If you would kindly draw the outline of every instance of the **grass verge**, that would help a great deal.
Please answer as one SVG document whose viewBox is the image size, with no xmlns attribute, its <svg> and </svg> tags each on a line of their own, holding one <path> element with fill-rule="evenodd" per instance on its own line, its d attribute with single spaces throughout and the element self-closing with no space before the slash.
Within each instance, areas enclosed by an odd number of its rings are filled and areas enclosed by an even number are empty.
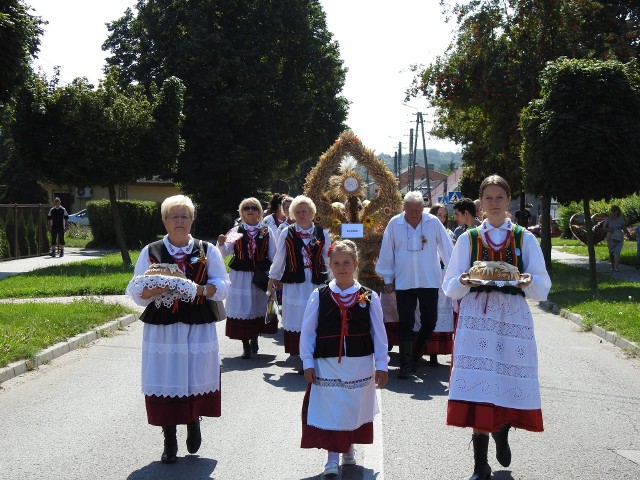
<svg viewBox="0 0 640 480">
<path fill-rule="evenodd" d="M 120 295 L 124 294 L 126 286 L 133 274 L 133 266 L 123 267 L 121 254 L 116 253 L 78 263 L 53 266 L 14 276 L 5 279 L 0 282 L 1 298 L 31 298 L 88 295 Z M 130 252 L 133 264 L 136 262 L 139 252 Z"/>
<path fill-rule="evenodd" d="M 0 366 L 5 366 L 9 363 L 22 359 L 33 357 L 43 349 L 54 344 L 97 327 L 131 312 L 129 308 L 116 304 L 107 304 L 103 302 L 94 300 L 82 300 L 67 304 L 45 303 L 0 304 Z"/>
<path fill-rule="evenodd" d="M 585 326 L 589 327 L 596 325 L 606 330 L 616 332 L 619 336 L 640 344 L 640 283 L 619 280 L 606 275 L 598 275 L 598 291 L 594 294 L 589 287 L 589 279 L 587 270 L 562 264 L 554 261 L 551 276 L 553 285 L 549 296 L 549 300 L 583 317 Z"/>
<path fill-rule="evenodd" d="M 578 255 L 588 256 L 587 246 L 583 243 L 576 239 L 552 238 L 552 246 L 559 247 L 561 251 Z M 637 266 L 637 244 L 633 241 L 625 241 L 621 253 L 621 264 L 633 266 Z M 606 242 L 603 241 L 594 246 L 597 260 L 609 261 L 609 254 Z"/>
</svg>

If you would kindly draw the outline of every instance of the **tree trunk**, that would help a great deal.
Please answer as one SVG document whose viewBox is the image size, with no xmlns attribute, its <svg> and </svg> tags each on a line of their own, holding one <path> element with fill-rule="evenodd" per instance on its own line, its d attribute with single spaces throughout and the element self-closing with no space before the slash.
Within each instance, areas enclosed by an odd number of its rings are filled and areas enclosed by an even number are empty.
<svg viewBox="0 0 640 480">
<path fill-rule="evenodd" d="M 551 272 L 552 268 L 552 263 L 551 254 L 552 250 L 551 235 L 551 219 L 550 215 L 551 205 L 551 197 L 542 197 L 541 202 L 542 208 L 538 219 L 540 226 L 541 247 L 545 262 L 546 267 L 548 272 Z"/>
<path fill-rule="evenodd" d="M 593 228 L 589 203 L 588 199 L 583 200 L 584 216 L 584 224 L 587 241 L 588 252 L 589 256 L 589 281 L 590 289 L 595 292 L 598 288 L 597 282 L 595 249 L 593 239 Z"/>
<path fill-rule="evenodd" d="M 124 267 L 125 266 L 130 266 L 132 263 L 126 244 L 125 237 L 123 231 L 122 224 L 119 212 L 114 185 L 109 185 L 108 188 L 111 207 L 114 230 L 116 238 L 117 245 L 120 250 Z"/>
</svg>

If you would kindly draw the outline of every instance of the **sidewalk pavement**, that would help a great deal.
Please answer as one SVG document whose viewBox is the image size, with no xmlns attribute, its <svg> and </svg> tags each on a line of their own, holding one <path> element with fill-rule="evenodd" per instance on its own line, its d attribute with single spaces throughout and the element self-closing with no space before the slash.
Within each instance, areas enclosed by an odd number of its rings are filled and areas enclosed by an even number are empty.
<svg viewBox="0 0 640 480">
<path fill-rule="evenodd" d="M 612 272 L 609 261 L 596 260 L 596 272 L 599 274 L 604 274 L 609 275 L 613 278 L 627 281 L 640 282 L 640 270 L 628 265 L 619 265 L 619 272 Z M 562 252 L 559 247 L 552 247 L 552 260 L 558 261 L 561 263 L 581 268 L 589 269 L 589 259 L 585 256 Z"/>
</svg>

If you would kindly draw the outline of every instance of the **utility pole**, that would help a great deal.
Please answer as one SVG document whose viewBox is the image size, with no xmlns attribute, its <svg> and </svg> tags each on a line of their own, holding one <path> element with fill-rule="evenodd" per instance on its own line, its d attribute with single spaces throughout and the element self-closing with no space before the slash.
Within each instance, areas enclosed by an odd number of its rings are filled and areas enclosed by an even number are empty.
<svg viewBox="0 0 640 480">
<path fill-rule="evenodd" d="M 423 149 L 423 155 L 425 164 L 425 168 L 427 185 L 427 192 L 429 199 L 429 206 L 433 204 L 433 200 L 431 196 L 429 169 L 426 148 L 426 140 L 424 128 L 424 121 L 423 117 L 422 112 L 418 112 L 417 117 L 417 126 L 419 122 L 421 126 L 422 139 Z M 417 127 L 416 125 L 416 145 L 417 143 Z"/>
<path fill-rule="evenodd" d="M 413 128 L 410 129 L 409 152 L 408 174 L 407 183 L 407 187 L 408 191 L 413 191 L 414 187 L 414 177 L 413 168 L 415 164 L 414 161 L 415 152 L 413 150 L 413 136 L 414 132 Z"/>
</svg>

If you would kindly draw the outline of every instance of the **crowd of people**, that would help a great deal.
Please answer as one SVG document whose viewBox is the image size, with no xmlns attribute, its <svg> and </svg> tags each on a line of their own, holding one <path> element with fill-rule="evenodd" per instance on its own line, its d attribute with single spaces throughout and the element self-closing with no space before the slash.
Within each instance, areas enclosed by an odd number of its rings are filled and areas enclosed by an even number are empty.
<svg viewBox="0 0 640 480">
<path fill-rule="evenodd" d="M 220 360 L 215 322 L 226 317 L 225 336 L 242 342 L 242 359 L 249 359 L 259 352 L 259 335 L 275 333 L 282 326 L 285 353 L 299 358 L 298 370 L 308 384 L 302 402 L 302 448 L 316 448 L 328 451 L 323 476 L 338 476 L 340 465 L 356 464 L 354 444 L 373 443 L 373 417 L 379 412 L 375 389 L 387 385 L 391 326 L 383 314 L 380 295 L 394 295 L 397 320 L 394 336 L 399 347 L 398 379 L 407 380 L 419 369 L 423 355 L 430 355 L 430 365 L 437 365 L 437 355 L 452 354 L 447 424 L 472 429 L 474 468 L 471 479 L 489 479 L 491 471 L 488 460 L 489 435 L 495 440 L 497 462 L 506 467 L 512 462 L 508 434 L 512 427 L 538 432 L 543 430 L 535 337 L 531 313 L 525 299 L 545 300 L 551 285 L 537 240 L 527 229 L 512 222 L 505 212 L 512 196 L 508 183 L 495 174 L 482 182 L 478 202 L 464 197 L 453 206 L 456 230 L 447 229 L 448 211 L 439 203 L 426 212 L 420 192 L 407 192 L 401 213 L 391 218 L 385 228 L 375 270 L 385 281 L 381 293 L 358 283 L 359 252 L 353 240 L 332 240 L 329 231 L 314 222 L 316 207 L 311 197 L 274 195 L 266 215 L 259 200 L 251 196 L 240 201 L 236 225 L 213 244 L 191 237 L 190 230 L 196 211 L 190 199 L 180 195 L 165 199 L 160 210 L 167 235 L 142 249 L 127 293 L 144 309 L 142 386 L 149 424 L 162 427 L 164 434 L 163 464 L 177 461 L 176 426 L 187 425 L 187 452 L 196 453 L 201 445 L 200 417 L 220 417 L 221 392 Z M 522 278 L 515 286 L 477 285 L 469 280 L 468 270 L 476 260 L 507 262 L 518 267 Z M 156 280 L 147 271 L 157 264 L 174 266 L 195 286 L 190 294 L 178 284 Z M 281 323 L 264 321 L 269 296 L 281 304 Z M 217 305 L 224 299 L 226 314 Z M 224 258 L 229 258 L 227 274 Z"/>
</svg>

